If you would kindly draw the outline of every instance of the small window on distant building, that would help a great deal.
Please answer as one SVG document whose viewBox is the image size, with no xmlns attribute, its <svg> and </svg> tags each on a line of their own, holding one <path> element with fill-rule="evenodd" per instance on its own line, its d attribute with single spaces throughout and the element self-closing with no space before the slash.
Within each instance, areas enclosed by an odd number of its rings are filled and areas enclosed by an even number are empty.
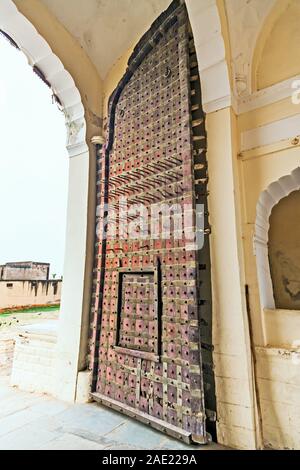
<svg viewBox="0 0 300 470">
<path fill-rule="evenodd" d="M 13 287 L 13 283 L 8 283 L 7 282 L 6 287 L 12 289 Z"/>
</svg>

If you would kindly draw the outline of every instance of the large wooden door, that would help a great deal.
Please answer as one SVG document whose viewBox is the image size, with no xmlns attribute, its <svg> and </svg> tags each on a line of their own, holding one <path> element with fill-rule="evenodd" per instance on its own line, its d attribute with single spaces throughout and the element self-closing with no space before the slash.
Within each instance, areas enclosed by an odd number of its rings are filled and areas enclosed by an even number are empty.
<svg viewBox="0 0 300 470">
<path fill-rule="evenodd" d="M 203 443 L 207 441 L 203 370 L 201 348 L 210 351 L 210 346 L 201 342 L 201 324 L 208 326 L 207 311 L 210 307 L 210 281 L 206 286 L 204 273 L 209 274 L 209 260 L 206 198 L 207 170 L 205 155 L 206 140 L 201 101 L 197 62 L 185 7 L 176 0 L 158 19 L 138 44 L 129 62 L 127 71 L 110 100 L 106 147 L 100 155 L 98 163 L 98 182 L 97 235 L 93 298 L 93 317 L 91 337 L 91 367 L 93 371 L 93 396 L 95 400 L 124 412 L 183 440 Z M 198 228 L 205 241 L 206 255 L 201 262 L 201 252 L 191 239 L 191 230 L 196 234 L 196 221 L 197 205 L 200 201 L 204 225 Z M 173 220 L 169 234 L 156 209 L 163 202 L 167 208 L 177 207 L 177 222 L 182 222 L 183 231 Z M 140 205 L 150 216 L 138 224 L 132 206 Z M 133 237 L 126 230 L 133 225 L 137 228 Z M 160 234 L 152 230 L 153 225 L 160 228 Z M 205 296 L 201 295 L 201 284 L 205 287 Z"/>
</svg>

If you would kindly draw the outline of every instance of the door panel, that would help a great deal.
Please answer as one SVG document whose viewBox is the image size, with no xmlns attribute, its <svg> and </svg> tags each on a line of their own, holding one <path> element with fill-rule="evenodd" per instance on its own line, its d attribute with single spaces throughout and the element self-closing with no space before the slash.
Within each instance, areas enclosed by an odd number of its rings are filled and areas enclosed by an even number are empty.
<svg viewBox="0 0 300 470">
<path fill-rule="evenodd" d="M 209 324 L 201 315 L 201 308 L 206 308 L 210 301 L 201 299 L 200 293 L 203 271 L 208 272 L 209 264 L 199 263 L 199 251 L 190 238 L 190 231 L 196 232 L 196 198 L 206 203 L 206 177 L 198 178 L 199 174 L 206 173 L 204 117 L 200 105 L 200 90 L 193 84 L 200 78 L 192 73 L 194 51 L 185 7 L 175 0 L 167 11 L 161 15 L 138 45 L 129 61 L 128 70 L 110 100 L 106 147 L 98 160 L 97 235 L 93 298 L 93 318 L 91 336 L 91 367 L 93 371 L 93 398 L 186 441 L 207 442 L 200 336 L 201 323 Z M 161 219 L 162 203 L 178 214 L 169 227 Z M 125 203 L 128 209 L 141 204 L 148 217 L 138 224 L 133 211 L 125 210 Z M 135 227 L 133 238 L 126 230 Z M 188 225 L 184 219 L 188 211 L 190 215 Z"/>
</svg>

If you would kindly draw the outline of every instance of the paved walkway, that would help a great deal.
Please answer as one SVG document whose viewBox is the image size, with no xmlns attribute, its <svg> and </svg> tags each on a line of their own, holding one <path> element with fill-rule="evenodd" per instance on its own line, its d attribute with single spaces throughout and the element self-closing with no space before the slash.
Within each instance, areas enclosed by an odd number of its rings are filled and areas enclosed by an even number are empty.
<svg viewBox="0 0 300 470">
<path fill-rule="evenodd" d="M 95 404 L 75 405 L 64 403 L 47 396 L 22 392 L 17 389 L 8 386 L 8 379 L 1 377 L 0 382 L 0 450 L 19 450 L 23 449 L 30 450 L 44 449 L 55 450 L 107 450 L 140 449 L 187 450 L 192 448 L 120 414 Z M 207 446 L 192 446 L 193 450 L 219 450 L 223 448 L 215 443 Z"/>
</svg>

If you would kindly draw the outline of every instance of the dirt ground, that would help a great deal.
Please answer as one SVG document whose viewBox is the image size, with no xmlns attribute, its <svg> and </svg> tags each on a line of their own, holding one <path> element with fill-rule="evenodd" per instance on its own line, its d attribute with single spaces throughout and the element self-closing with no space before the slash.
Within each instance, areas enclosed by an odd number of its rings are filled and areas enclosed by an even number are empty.
<svg viewBox="0 0 300 470">
<path fill-rule="evenodd" d="M 8 314 L 0 314 L 0 339 L 2 335 L 13 334 L 17 330 L 19 326 L 43 322 L 43 321 L 48 320 L 58 319 L 59 313 L 59 309 L 56 310 L 28 312 L 25 311 L 21 312 L 16 312 Z"/>
</svg>

